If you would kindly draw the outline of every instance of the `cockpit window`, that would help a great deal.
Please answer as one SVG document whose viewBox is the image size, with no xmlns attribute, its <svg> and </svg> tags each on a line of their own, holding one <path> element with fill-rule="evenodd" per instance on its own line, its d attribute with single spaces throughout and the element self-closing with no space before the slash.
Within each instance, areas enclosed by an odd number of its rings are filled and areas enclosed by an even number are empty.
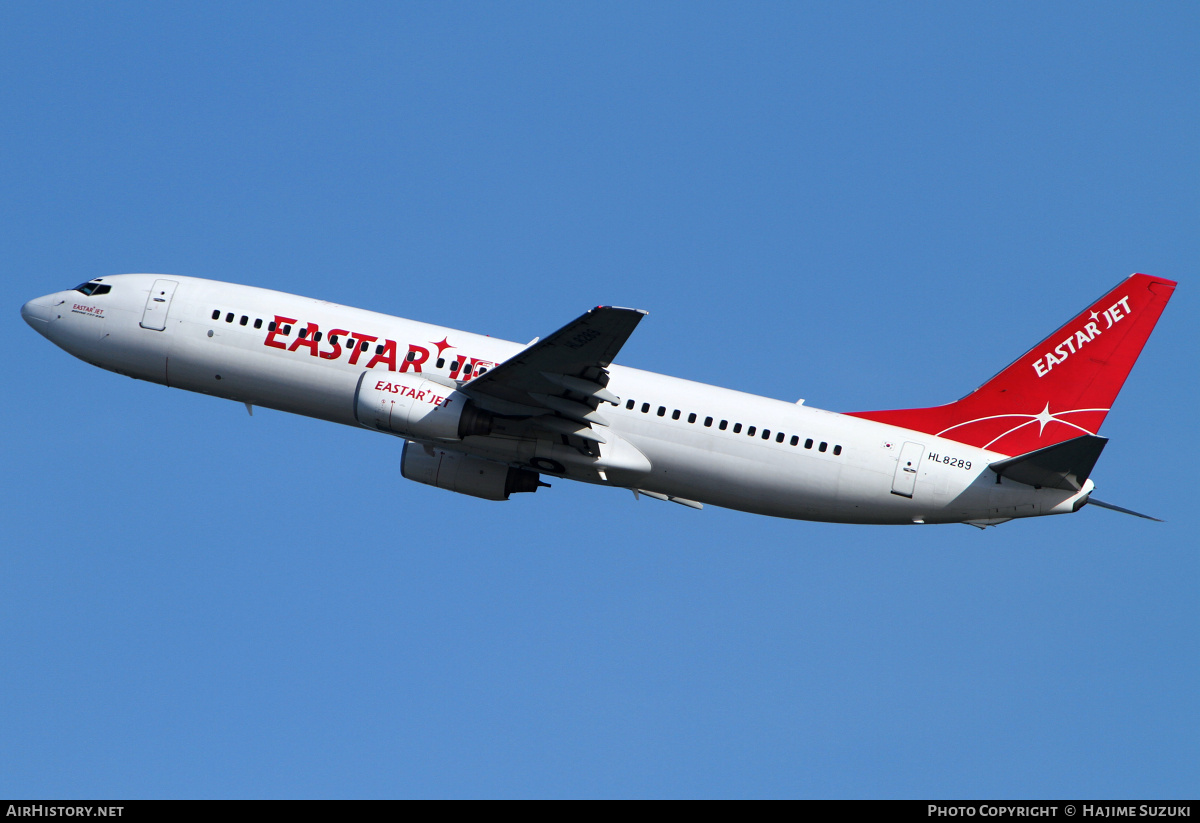
<svg viewBox="0 0 1200 823">
<path fill-rule="evenodd" d="M 74 289 L 88 296 L 97 296 L 106 294 L 111 291 L 111 286 L 90 281 L 81 284 Z"/>
</svg>

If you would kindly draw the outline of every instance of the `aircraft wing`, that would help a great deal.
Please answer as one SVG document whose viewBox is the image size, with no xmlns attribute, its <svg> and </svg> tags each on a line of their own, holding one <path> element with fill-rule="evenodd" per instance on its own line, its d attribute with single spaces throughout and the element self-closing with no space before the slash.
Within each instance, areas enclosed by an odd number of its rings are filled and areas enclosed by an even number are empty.
<svg viewBox="0 0 1200 823">
<path fill-rule="evenodd" d="M 603 437 L 590 432 L 591 425 L 608 425 L 596 407 L 604 402 L 617 404 L 620 399 L 607 390 L 608 367 L 646 312 L 641 310 L 602 306 L 591 310 L 547 337 L 536 341 L 525 349 L 482 375 L 461 386 L 460 390 L 481 407 L 496 414 L 518 416 L 537 416 L 552 431 L 580 436 L 587 440 L 606 442 Z"/>
</svg>

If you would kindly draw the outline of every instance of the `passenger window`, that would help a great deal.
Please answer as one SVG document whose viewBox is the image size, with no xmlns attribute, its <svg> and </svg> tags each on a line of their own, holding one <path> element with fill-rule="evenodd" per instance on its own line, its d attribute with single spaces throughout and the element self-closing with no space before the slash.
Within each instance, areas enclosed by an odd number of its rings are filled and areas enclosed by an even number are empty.
<svg viewBox="0 0 1200 823">
<path fill-rule="evenodd" d="M 405 359 L 411 363 L 415 358 L 415 351 L 409 351 L 406 355 Z M 366 351 L 365 347 L 363 350 Z M 378 347 L 381 349 L 383 347 Z"/>
<path fill-rule="evenodd" d="M 215 320 L 219 320 L 221 315 L 221 314 L 220 310 L 214 310 L 212 314 L 212 319 Z"/>
<path fill-rule="evenodd" d="M 478 369 L 477 373 L 477 377 L 482 375 L 488 371 L 487 367 L 483 366 L 482 366 Z"/>
<path fill-rule="evenodd" d="M 798 436 L 792 436 L 790 440 L 790 445 L 794 447 L 798 445 L 799 441 Z"/>
<path fill-rule="evenodd" d="M 383 345 L 377 345 L 376 348 L 376 354 L 382 354 L 383 352 Z"/>
<path fill-rule="evenodd" d="M 835 456 L 840 455 L 842 451 L 842 447 L 839 445 L 835 445 L 833 449 L 833 453 Z"/>
<path fill-rule="evenodd" d="M 307 327 L 306 327 L 299 330 L 298 335 L 300 339 L 306 339 L 307 337 L 308 331 Z"/>
<path fill-rule="evenodd" d="M 440 369 L 445 366 L 445 358 L 439 358 L 436 362 L 436 367 Z"/>
<path fill-rule="evenodd" d="M 719 424 L 718 429 L 723 431 L 727 429 L 728 424 L 728 420 L 721 420 Z"/>
<path fill-rule="evenodd" d="M 782 443 L 785 438 L 785 433 L 779 432 L 776 436 L 776 443 Z"/>
<path fill-rule="evenodd" d="M 292 330 L 292 326 L 289 324 L 284 326 L 282 332 L 284 336 L 289 336 Z"/>
<path fill-rule="evenodd" d="M 362 341 L 360 345 L 360 350 L 365 353 L 369 347 L 369 341 Z M 409 359 L 412 360 L 412 353 L 410 353 Z"/>
<path fill-rule="evenodd" d="M 462 373 L 465 375 L 468 375 L 472 372 L 473 364 L 468 363 L 464 368 Z M 411 360 L 415 358 L 415 353 L 410 352 L 410 356 L 409 359 Z"/>
<path fill-rule="evenodd" d="M 319 343 L 322 338 L 322 332 L 318 331 L 313 333 L 313 340 Z"/>
<path fill-rule="evenodd" d="M 338 343 L 338 336 L 336 335 L 331 335 L 330 340 L 331 344 L 336 346 Z"/>
<path fill-rule="evenodd" d="M 819 446 L 818 451 L 824 453 L 827 449 L 827 442 L 821 442 Z"/>
<path fill-rule="evenodd" d="M 649 412 L 650 408 L 650 403 L 643 403 L 641 407 L 641 412 L 644 414 Z"/>
<path fill-rule="evenodd" d="M 690 413 L 687 420 L 688 424 L 694 424 L 698 416 L 694 413 Z"/>
<path fill-rule="evenodd" d="M 261 318 L 256 318 L 255 323 L 254 321 L 253 327 L 256 329 L 261 329 L 262 325 L 262 321 Z"/>
<path fill-rule="evenodd" d="M 755 435 L 756 430 L 756 426 L 750 426 L 747 430 L 747 435 L 751 437 Z"/>
<path fill-rule="evenodd" d="M 271 321 L 268 326 L 269 331 L 273 332 L 276 331 L 276 325 L 277 327 L 276 321 Z"/>
<path fill-rule="evenodd" d="M 234 318 L 234 314 L 231 312 L 226 314 L 225 321 L 226 322 L 231 324 Z"/>
<path fill-rule="evenodd" d="M 239 325 L 243 326 L 247 325 L 249 320 L 248 316 L 243 315 L 239 321 Z"/>
<path fill-rule="evenodd" d="M 733 433 L 740 433 L 742 429 L 742 423 L 735 423 L 733 427 Z"/>
<path fill-rule="evenodd" d="M 657 416 L 661 417 L 665 416 L 666 411 L 666 407 L 660 406 L 657 411 Z"/>
<path fill-rule="evenodd" d="M 672 419 L 677 421 L 680 417 L 680 413 L 681 414 L 680 410 L 676 409 L 677 410 L 674 410 L 672 414 Z"/>
<path fill-rule="evenodd" d="M 635 400 L 631 399 L 627 401 L 626 406 L 627 410 L 633 410 L 635 407 Z"/>
<path fill-rule="evenodd" d="M 705 418 L 704 425 L 706 427 L 711 427 L 713 423 L 713 418 L 710 416 Z"/>
<path fill-rule="evenodd" d="M 806 439 L 804 448 L 808 449 L 812 448 L 814 443 L 813 439 L 809 438 L 810 439 Z"/>
<path fill-rule="evenodd" d="M 771 433 L 769 429 L 763 429 L 761 437 L 765 440 L 769 440 Z"/>
</svg>

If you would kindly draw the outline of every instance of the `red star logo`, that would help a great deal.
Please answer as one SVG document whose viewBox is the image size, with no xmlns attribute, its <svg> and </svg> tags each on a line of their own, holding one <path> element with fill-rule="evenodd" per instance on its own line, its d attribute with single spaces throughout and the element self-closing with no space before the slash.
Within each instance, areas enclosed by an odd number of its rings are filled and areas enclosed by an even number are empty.
<svg viewBox="0 0 1200 823">
<path fill-rule="evenodd" d="M 452 348 L 455 348 L 448 343 L 448 338 L 444 337 L 442 341 L 438 342 L 431 341 L 432 345 L 438 346 L 438 357 L 441 358 L 445 349 Z"/>
</svg>

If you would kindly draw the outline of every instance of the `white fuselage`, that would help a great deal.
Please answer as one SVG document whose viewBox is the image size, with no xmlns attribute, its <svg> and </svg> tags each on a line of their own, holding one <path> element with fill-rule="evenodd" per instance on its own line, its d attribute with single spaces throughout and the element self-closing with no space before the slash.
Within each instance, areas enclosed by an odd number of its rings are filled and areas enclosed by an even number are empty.
<svg viewBox="0 0 1200 823">
<path fill-rule="evenodd" d="M 997 477 L 987 466 L 1005 455 L 885 424 L 613 364 L 608 387 L 621 401 L 603 408 L 611 432 L 646 458 L 650 471 L 635 475 L 599 472 L 553 435 L 514 427 L 438 446 L 538 471 L 561 464 L 561 476 L 592 483 L 619 485 L 673 498 L 780 517 L 839 522 L 885 524 L 959 522 L 983 523 L 1077 510 L 1086 500 L 1091 481 L 1079 492 L 1036 488 Z M 356 426 L 354 392 L 365 369 L 385 380 L 391 373 L 433 375 L 448 384 L 468 379 L 525 349 L 521 344 L 270 290 L 187 277 L 149 274 L 104 277 L 112 291 L 95 297 L 69 290 L 32 301 L 22 310 L 31 326 L 65 350 L 92 364 L 133 377 L 250 404 Z M 173 284 L 173 293 L 151 295 L 163 283 Z"/>
</svg>

